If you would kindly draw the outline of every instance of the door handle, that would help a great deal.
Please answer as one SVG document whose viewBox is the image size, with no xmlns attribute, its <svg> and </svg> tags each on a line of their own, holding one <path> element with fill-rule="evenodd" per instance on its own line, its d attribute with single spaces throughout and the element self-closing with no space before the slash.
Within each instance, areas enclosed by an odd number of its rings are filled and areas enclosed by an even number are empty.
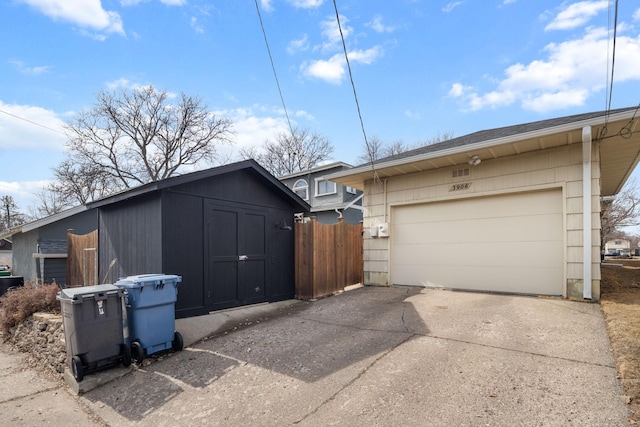
<svg viewBox="0 0 640 427">
<path fill-rule="evenodd" d="M 238 258 L 239 261 L 244 261 L 248 260 L 248 256 L 246 255 L 240 255 Z"/>
</svg>

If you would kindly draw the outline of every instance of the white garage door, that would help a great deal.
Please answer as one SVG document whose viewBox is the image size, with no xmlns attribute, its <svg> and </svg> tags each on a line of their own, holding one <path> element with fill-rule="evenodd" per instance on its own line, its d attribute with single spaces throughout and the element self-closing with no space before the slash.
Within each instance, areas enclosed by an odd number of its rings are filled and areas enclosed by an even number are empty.
<svg viewBox="0 0 640 427">
<path fill-rule="evenodd" d="M 548 295 L 562 295 L 564 255 L 562 194 L 560 189 L 553 190 L 405 206 L 392 208 L 391 253 L 391 283 L 406 285 L 439 286 L 450 288 Z"/>
</svg>

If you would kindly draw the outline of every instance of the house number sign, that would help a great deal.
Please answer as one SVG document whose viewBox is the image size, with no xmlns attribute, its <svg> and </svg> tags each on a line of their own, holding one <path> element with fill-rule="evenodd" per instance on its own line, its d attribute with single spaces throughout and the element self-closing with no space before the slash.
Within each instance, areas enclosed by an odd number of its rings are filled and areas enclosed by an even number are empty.
<svg viewBox="0 0 640 427">
<path fill-rule="evenodd" d="M 471 183 L 461 183 L 457 184 L 452 184 L 449 191 L 451 192 L 456 191 L 467 190 L 471 187 Z"/>
</svg>

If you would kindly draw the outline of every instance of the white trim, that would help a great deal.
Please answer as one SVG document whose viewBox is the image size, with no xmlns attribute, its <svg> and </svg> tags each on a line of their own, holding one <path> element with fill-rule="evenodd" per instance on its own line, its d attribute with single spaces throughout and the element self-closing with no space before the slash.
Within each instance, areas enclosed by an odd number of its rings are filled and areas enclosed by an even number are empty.
<svg viewBox="0 0 640 427">
<path fill-rule="evenodd" d="M 447 149 L 409 156 L 384 162 L 375 163 L 373 168 L 371 164 L 363 165 L 346 170 L 332 173 L 321 177 L 327 179 L 339 178 L 391 167 L 402 166 L 407 164 L 449 156 L 511 143 L 540 138 L 551 135 L 573 131 L 589 126 L 602 125 L 605 119 L 604 113 L 603 115 L 575 122 L 566 123 L 561 125 L 549 127 L 528 132 L 519 133 L 505 137 L 497 138 L 458 146 Z M 629 110 L 620 113 L 609 115 L 609 123 L 620 120 L 630 119 L 635 115 L 635 110 Z"/>
<path fill-rule="evenodd" d="M 328 180 L 320 178 L 316 178 L 318 179 L 314 179 L 315 187 L 315 196 L 317 197 L 337 194 L 337 184 L 333 181 Z M 326 182 L 333 185 L 333 190 L 328 192 L 322 193 L 319 192 L 319 184 L 322 182 Z"/>
<path fill-rule="evenodd" d="M 309 200 L 309 185 L 307 180 L 302 178 L 295 181 L 292 187 L 293 192 L 304 200 Z M 298 191 L 304 190 L 306 194 L 306 196 L 305 197 L 301 197 L 298 193 Z M 304 187 L 296 188 L 296 185 L 301 182 L 304 182 Z"/>
<path fill-rule="evenodd" d="M 582 130 L 582 136 L 583 176 L 582 180 L 583 186 L 583 279 L 583 299 L 592 299 L 592 210 L 591 206 L 592 186 L 592 162 L 591 158 L 592 154 L 592 135 L 590 126 L 584 126 Z"/>
</svg>

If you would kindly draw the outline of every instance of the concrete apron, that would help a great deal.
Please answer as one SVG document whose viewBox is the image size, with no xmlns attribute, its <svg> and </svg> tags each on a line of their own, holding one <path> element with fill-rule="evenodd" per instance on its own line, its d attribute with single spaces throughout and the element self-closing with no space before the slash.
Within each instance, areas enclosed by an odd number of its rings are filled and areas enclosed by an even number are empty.
<svg viewBox="0 0 640 427">
<path fill-rule="evenodd" d="M 393 287 L 385 288 L 368 287 L 310 303 L 298 303 L 278 310 L 279 315 L 259 322 L 240 315 L 244 326 L 206 341 L 199 340 L 184 350 L 84 394 L 80 400 L 106 424 L 114 426 L 199 425 L 432 425 L 626 425 L 628 416 L 599 305 L 553 299 Z"/>
</svg>

